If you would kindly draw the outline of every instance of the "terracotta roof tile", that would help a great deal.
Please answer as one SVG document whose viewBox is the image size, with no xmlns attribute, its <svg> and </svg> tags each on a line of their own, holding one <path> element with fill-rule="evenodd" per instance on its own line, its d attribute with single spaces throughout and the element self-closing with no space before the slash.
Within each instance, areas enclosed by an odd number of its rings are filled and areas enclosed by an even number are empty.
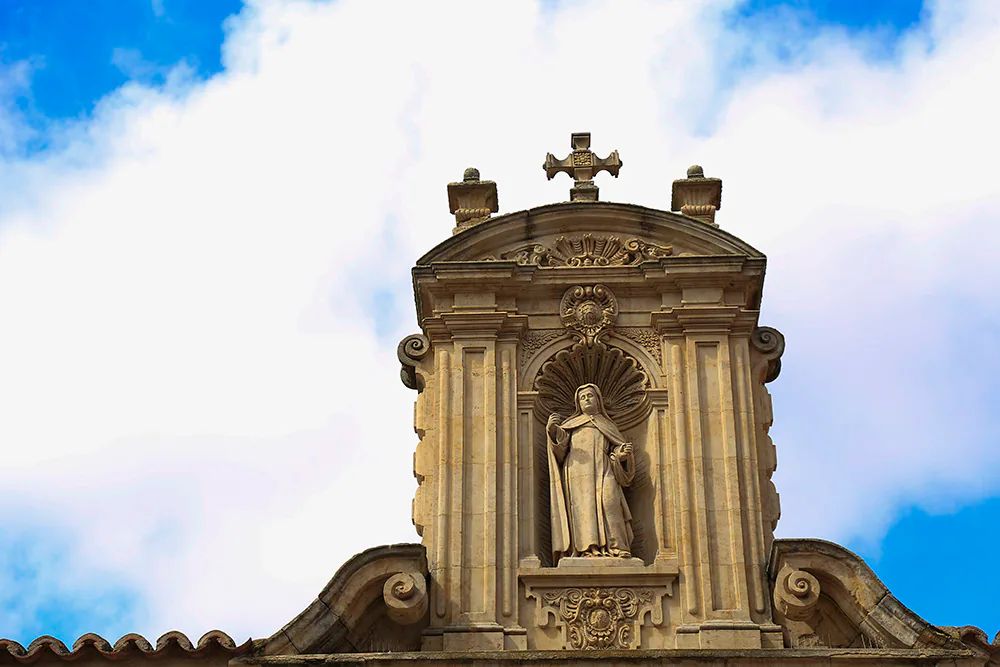
<svg viewBox="0 0 1000 667">
<path fill-rule="evenodd" d="M 238 646 L 230 636 L 218 630 L 213 630 L 204 634 L 195 645 L 180 631 L 172 631 L 164 634 L 156 642 L 155 647 L 141 635 L 133 633 L 124 635 L 113 644 L 95 633 L 87 633 L 78 638 L 70 649 L 60 640 L 48 635 L 36 638 L 25 648 L 18 642 L 8 639 L 0 639 L 0 665 L 16 663 L 31 664 L 41 659 L 54 657 L 70 661 L 86 656 L 90 657 L 99 656 L 112 660 L 128 657 L 160 657 L 169 652 L 179 650 L 194 658 L 201 657 L 210 652 L 221 651 L 234 656 L 249 652 L 253 642 L 249 640 Z"/>
</svg>

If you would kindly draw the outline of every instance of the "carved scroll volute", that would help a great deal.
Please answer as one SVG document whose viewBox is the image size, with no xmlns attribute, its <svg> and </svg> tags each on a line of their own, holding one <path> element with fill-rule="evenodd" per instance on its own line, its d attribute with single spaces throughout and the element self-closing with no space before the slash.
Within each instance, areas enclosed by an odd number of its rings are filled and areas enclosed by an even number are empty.
<svg viewBox="0 0 1000 667">
<path fill-rule="evenodd" d="M 785 348 L 785 340 L 783 335 L 776 329 L 769 327 L 757 327 L 752 333 L 750 340 L 752 347 L 763 356 L 764 361 L 762 365 L 763 377 L 759 380 L 765 383 L 769 383 L 777 378 L 781 369 L 781 357 Z M 755 363 L 755 370 L 759 367 Z"/>
<path fill-rule="evenodd" d="M 796 569 L 787 565 L 779 571 L 774 590 L 774 601 L 776 609 L 788 619 L 803 621 L 809 619 L 816 610 L 820 594 L 820 584 L 816 577 L 806 571 Z"/>
<path fill-rule="evenodd" d="M 420 362 L 430 349 L 430 342 L 428 338 L 420 334 L 412 334 L 401 341 L 397 349 L 397 356 L 401 364 L 401 370 L 400 375 L 402 383 L 408 388 L 413 389 L 419 392 L 423 390 L 424 384 L 417 372 L 417 368 Z"/>
<path fill-rule="evenodd" d="M 427 612 L 428 604 L 427 584 L 423 574 L 414 572 L 400 572 L 387 579 L 383 587 L 383 597 L 390 619 L 401 625 L 410 625 L 421 620 Z"/>
</svg>

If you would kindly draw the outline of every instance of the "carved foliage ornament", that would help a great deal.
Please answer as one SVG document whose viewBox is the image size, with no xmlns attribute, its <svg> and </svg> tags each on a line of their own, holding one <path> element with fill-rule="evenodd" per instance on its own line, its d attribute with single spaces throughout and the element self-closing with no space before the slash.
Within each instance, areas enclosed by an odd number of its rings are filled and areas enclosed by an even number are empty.
<svg viewBox="0 0 1000 667">
<path fill-rule="evenodd" d="M 576 267 L 628 265 L 637 265 L 643 261 L 659 259 L 671 255 L 673 251 L 672 246 L 664 246 L 634 238 L 627 239 L 624 243 L 619 237 L 589 234 L 579 236 L 560 236 L 551 247 L 533 243 L 515 248 L 500 255 L 502 260 L 513 260 L 522 265 L 533 265 L 545 267 Z"/>
<path fill-rule="evenodd" d="M 579 336 L 588 346 L 592 346 L 615 322 L 618 312 L 617 302 L 612 292 L 606 286 L 598 284 L 593 286 L 572 286 L 563 296 L 560 306 L 560 316 L 563 325 Z"/>
<path fill-rule="evenodd" d="M 662 365 L 661 342 L 660 336 L 654 329 L 647 327 L 616 327 L 615 332 L 620 335 L 635 342 L 647 350 L 657 363 Z"/>
<path fill-rule="evenodd" d="M 522 370 L 534 355 L 549 342 L 566 335 L 565 329 L 542 329 L 540 330 L 529 330 L 524 333 L 520 343 L 520 356 L 519 363 Z"/>
<path fill-rule="evenodd" d="M 653 592 L 647 589 L 615 588 L 566 588 L 543 593 L 544 604 L 558 610 L 558 619 L 565 626 L 567 648 L 578 649 L 630 649 L 637 645 L 640 610 L 653 602 Z"/>
</svg>

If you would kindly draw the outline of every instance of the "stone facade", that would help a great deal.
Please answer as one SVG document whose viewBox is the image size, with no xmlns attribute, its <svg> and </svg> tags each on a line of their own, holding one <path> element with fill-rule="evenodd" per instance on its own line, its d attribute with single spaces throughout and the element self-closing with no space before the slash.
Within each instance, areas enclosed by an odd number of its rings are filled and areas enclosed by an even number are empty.
<svg viewBox="0 0 1000 667">
<path fill-rule="evenodd" d="M 722 184 L 695 167 L 673 184 L 676 213 L 599 201 L 591 178 L 602 169 L 617 175 L 621 162 L 616 152 L 603 161 L 589 152 L 589 135 L 579 134 L 569 158 L 545 160 L 549 176 L 564 170 L 576 179 L 573 200 L 495 217 L 498 188 L 471 169 L 448 189 L 455 232 L 419 259 L 412 271 L 420 332 L 400 342 L 401 380 L 416 392 L 414 470 L 418 483 L 412 518 L 422 542 L 367 550 L 344 565 L 312 604 L 275 635 L 239 648 L 216 637 L 214 653 L 187 645 L 160 662 L 209 662 L 254 665 L 363 661 L 399 665 L 429 660 L 453 664 L 673 663 L 826 665 L 835 660 L 877 664 L 1000 665 L 1000 647 L 973 628 L 938 628 L 923 621 L 895 599 L 857 555 L 819 540 L 775 540 L 773 533 L 781 511 L 772 478 L 776 463 L 768 383 L 778 378 L 784 341 L 780 333 L 758 322 L 766 259 L 760 251 L 716 226 Z M 0 662 L 53 662 L 70 659 L 78 651 L 0 643 Z M 116 659 L 116 651 L 84 648 L 93 661 Z M 129 660 L 144 661 L 156 652 L 135 650 Z"/>
</svg>

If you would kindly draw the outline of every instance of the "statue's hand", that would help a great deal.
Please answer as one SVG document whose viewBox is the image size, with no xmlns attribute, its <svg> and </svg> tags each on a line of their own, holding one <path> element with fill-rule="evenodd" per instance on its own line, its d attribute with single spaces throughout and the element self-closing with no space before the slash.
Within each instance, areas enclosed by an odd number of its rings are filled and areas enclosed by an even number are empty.
<svg viewBox="0 0 1000 667">
<path fill-rule="evenodd" d="M 549 436 L 551 446 L 556 448 L 560 433 L 559 424 L 563 421 L 562 417 L 557 413 L 551 413 L 548 419 L 546 429 Z"/>
<path fill-rule="evenodd" d="M 616 455 L 619 461 L 624 462 L 633 455 L 633 447 L 632 443 L 624 443 L 619 447 Z"/>
</svg>

